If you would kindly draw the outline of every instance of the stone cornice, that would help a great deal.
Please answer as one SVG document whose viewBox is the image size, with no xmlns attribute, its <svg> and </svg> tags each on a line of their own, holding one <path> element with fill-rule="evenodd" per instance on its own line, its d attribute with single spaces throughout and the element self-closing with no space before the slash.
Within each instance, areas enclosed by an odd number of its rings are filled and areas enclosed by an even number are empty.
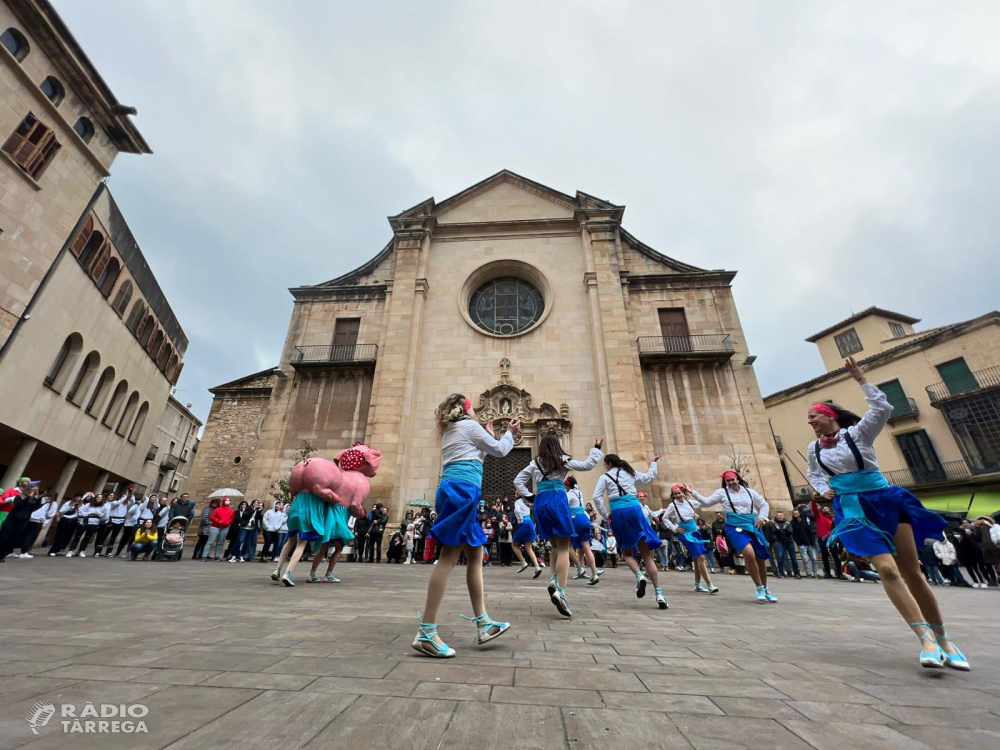
<svg viewBox="0 0 1000 750">
<path fill-rule="evenodd" d="M 476 235 L 483 236 L 493 236 L 504 235 L 517 236 L 529 233 L 558 232 L 577 234 L 579 230 L 576 220 L 572 218 L 552 218 L 548 219 L 534 219 L 505 221 L 450 223 L 438 223 L 433 231 L 433 240 L 454 238 L 471 239 Z"/>
<path fill-rule="evenodd" d="M 303 300 L 315 301 L 326 300 L 334 300 L 341 301 L 346 300 L 381 299 L 385 297 L 388 288 L 388 284 L 372 284 L 368 285 L 342 286 L 311 286 L 288 289 L 296 301 Z"/>
<path fill-rule="evenodd" d="M 643 290 L 705 288 L 729 288 L 736 273 L 736 271 L 704 271 L 693 273 L 656 274 L 634 275 L 630 273 L 627 278 L 630 290 L 637 291 Z"/>
</svg>

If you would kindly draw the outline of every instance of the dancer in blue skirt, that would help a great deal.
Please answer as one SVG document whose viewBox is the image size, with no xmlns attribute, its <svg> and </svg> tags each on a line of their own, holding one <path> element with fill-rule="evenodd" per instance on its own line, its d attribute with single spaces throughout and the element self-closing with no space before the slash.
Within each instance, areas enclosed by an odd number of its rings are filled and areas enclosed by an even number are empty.
<svg viewBox="0 0 1000 750">
<path fill-rule="evenodd" d="M 755 584 L 757 601 L 763 603 L 777 603 L 777 598 L 767 587 L 767 561 L 770 557 L 769 546 L 760 528 L 768 517 L 769 506 L 765 498 L 748 486 L 738 473 L 730 470 L 721 475 L 721 487 L 706 498 L 689 486 L 685 487 L 686 496 L 693 495 L 702 509 L 722 503 L 725 514 L 725 531 L 732 549 L 743 555 L 746 570 Z"/>
<path fill-rule="evenodd" d="M 571 540 L 576 536 L 563 479 L 571 471 L 588 471 L 595 467 L 604 455 L 601 450 L 604 441 L 603 437 L 596 440 L 586 460 L 578 461 L 565 454 L 556 435 L 550 433 L 541 440 L 537 457 L 530 462 L 515 478 L 514 485 L 524 498 L 532 495 L 527 483 L 533 479 L 536 488 L 535 503 L 535 513 L 539 535 L 553 544 L 553 573 L 548 588 L 551 600 L 561 615 L 570 619 L 572 615 L 565 593 L 565 586 L 567 581 Z"/>
<path fill-rule="evenodd" d="M 543 569 L 536 557 L 533 546 L 537 535 L 536 529 L 530 514 L 530 509 L 524 498 L 518 495 L 515 500 L 514 512 L 519 522 L 512 535 L 512 548 L 515 555 L 521 564 L 516 572 L 521 573 L 530 566 L 525 557 L 529 558 L 534 568 L 533 578 L 538 578 L 541 574 Z M 524 554 L 521 553 L 521 545 L 524 545 Z M 534 498 L 529 498 L 532 502 Z"/>
<path fill-rule="evenodd" d="M 475 617 L 461 616 L 475 623 L 478 643 L 484 644 L 500 636 L 510 628 L 510 623 L 493 621 L 486 612 L 482 573 L 483 545 L 487 538 L 478 521 L 478 513 L 485 455 L 504 457 L 512 450 L 520 425 L 519 421 L 511 421 L 505 434 L 497 441 L 490 422 L 485 429 L 475 419 L 475 413 L 470 400 L 461 394 L 452 394 L 436 409 L 436 418 L 443 431 L 441 448 L 443 469 L 436 496 L 435 508 L 438 518 L 431 531 L 442 551 L 430 577 L 423 615 L 412 648 L 422 654 L 437 658 L 452 658 L 456 652 L 441 640 L 437 633 L 436 616 L 447 587 L 449 576 L 463 549 L 468 560 L 466 578 Z"/>
<path fill-rule="evenodd" d="M 594 554 L 591 548 L 592 532 L 592 526 L 590 517 L 584 507 L 582 493 L 578 487 L 578 483 L 575 477 L 569 476 L 564 479 L 573 524 L 577 535 L 572 540 L 572 546 L 578 556 L 575 562 L 577 571 L 572 579 L 587 578 L 587 584 L 592 586 L 598 584 L 604 571 L 597 568 Z M 584 561 L 589 569 L 589 576 L 583 566 Z"/>
<path fill-rule="evenodd" d="M 607 519 L 609 514 L 603 500 L 606 493 L 610 505 L 610 522 L 626 564 L 636 577 L 636 598 L 644 598 L 647 584 L 653 582 L 656 604 L 663 610 L 669 606 L 660 586 L 657 567 L 652 551 L 661 545 L 662 541 L 652 528 L 637 497 L 635 488 L 637 483 L 648 484 L 656 480 L 657 472 L 657 462 L 663 455 L 659 453 L 654 453 L 654 458 L 647 473 L 638 473 L 625 461 L 615 454 L 608 454 L 604 460 L 606 473 L 599 478 L 593 496 L 599 513 Z M 646 574 L 642 572 L 633 554 L 637 548 L 645 564 Z"/>
<path fill-rule="evenodd" d="M 833 503 L 835 525 L 827 541 L 828 546 L 838 539 L 849 553 L 869 559 L 881 577 L 883 587 L 895 607 L 921 640 L 920 665 L 929 668 L 947 667 L 963 671 L 970 671 L 969 662 L 959 649 L 948 639 L 939 605 L 920 569 L 916 541 L 940 538 L 946 525 L 945 518 L 926 509 L 914 495 L 904 488 L 890 485 L 879 470 L 873 443 L 892 415 L 892 406 L 883 392 L 866 380 L 863 367 L 850 357 L 845 360 L 845 369 L 860 385 L 869 408 L 862 418 L 830 402 L 815 404 L 809 408 L 807 420 L 817 436 L 808 449 L 808 477 L 815 491 Z"/>
<path fill-rule="evenodd" d="M 697 501 L 692 500 L 684 485 L 676 484 L 671 487 L 671 501 L 664 507 L 661 518 L 665 525 L 677 534 L 693 564 L 696 592 L 715 594 L 720 590 L 711 581 L 706 560 L 707 549 L 710 542 L 706 540 L 697 532 Z M 700 582 L 705 579 L 705 586 Z"/>
</svg>

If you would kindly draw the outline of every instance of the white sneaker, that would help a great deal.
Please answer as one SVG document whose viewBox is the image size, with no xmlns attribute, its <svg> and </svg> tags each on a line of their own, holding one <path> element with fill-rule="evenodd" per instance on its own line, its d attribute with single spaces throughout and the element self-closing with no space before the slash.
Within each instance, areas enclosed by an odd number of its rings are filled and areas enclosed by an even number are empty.
<svg viewBox="0 0 1000 750">
<path fill-rule="evenodd" d="M 602 576 L 604 573 L 605 572 L 603 568 L 597 568 L 596 571 L 597 576 Z"/>
<path fill-rule="evenodd" d="M 520 566 L 516 572 L 519 573 L 523 572 L 523 571 L 529 567 L 529 563 L 527 561 L 523 561 Z"/>
<path fill-rule="evenodd" d="M 68 558 L 74 557 L 75 553 L 74 551 L 70 551 L 66 553 L 65 557 Z"/>
<path fill-rule="evenodd" d="M 83 558 L 85 558 L 86 557 L 86 553 L 81 551 L 81 552 L 78 553 L 78 557 Z"/>
<path fill-rule="evenodd" d="M 55 553 L 50 552 L 49 554 L 48 552 L 48 556 L 56 556 Z"/>
<path fill-rule="evenodd" d="M 228 559 L 228 563 L 233 563 L 236 561 L 236 557 L 232 557 Z"/>
<path fill-rule="evenodd" d="M 587 576 L 583 568 L 577 568 L 572 580 L 576 580 Z"/>
<path fill-rule="evenodd" d="M 33 559 L 33 555 L 29 553 L 23 553 L 19 556 L 23 559 Z"/>
</svg>

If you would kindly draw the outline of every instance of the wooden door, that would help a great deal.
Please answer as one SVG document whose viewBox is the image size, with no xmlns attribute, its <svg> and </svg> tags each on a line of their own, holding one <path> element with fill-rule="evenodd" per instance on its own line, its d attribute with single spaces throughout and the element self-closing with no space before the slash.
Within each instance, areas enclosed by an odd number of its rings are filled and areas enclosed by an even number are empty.
<svg viewBox="0 0 1000 750">
<path fill-rule="evenodd" d="M 347 359 L 353 359 L 360 327 L 360 318 L 336 319 L 331 360 Z"/>
<path fill-rule="evenodd" d="M 944 381 L 951 395 L 961 394 L 978 388 L 978 384 L 972 372 L 963 358 L 958 358 L 936 366 L 940 375 Z"/>
<path fill-rule="evenodd" d="M 664 348 L 665 352 L 682 351 L 691 351 L 691 342 L 684 308 L 660 308 L 658 312 L 661 334 L 664 339 Z"/>
<path fill-rule="evenodd" d="M 942 466 L 928 435 L 924 429 L 896 436 L 905 461 L 917 482 L 938 481 L 943 480 L 945 476 Z"/>
</svg>

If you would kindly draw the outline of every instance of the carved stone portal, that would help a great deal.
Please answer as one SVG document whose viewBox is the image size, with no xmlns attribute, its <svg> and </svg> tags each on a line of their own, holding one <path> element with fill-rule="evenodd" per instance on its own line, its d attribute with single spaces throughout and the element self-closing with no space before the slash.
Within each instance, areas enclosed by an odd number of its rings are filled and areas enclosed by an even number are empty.
<svg viewBox="0 0 1000 750">
<path fill-rule="evenodd" d="M 550 404 L 543 402 L 538 408 L 531 404 L 532 395 L 512 382 L 508 370 L 511 364 L 505 356 L 500 362 L 501 370 L 500 379 L 494 387 L 483 392 L 480 396 L 480 402 L 476 409 L 478 420 L 484 425 L 492 420 L 497 436 L 502 435 L 511 420 L 521 420 L 521 431 L 515 438 L 515 444 L 520 445 L 526 439 L 535 441 L 546 434 L 552 433 L 562 439 L 570 434 L 572 423 L 569 419 L 569 408 L 567 404 L 561 404 L 558 410 Z"/>
</svg>

